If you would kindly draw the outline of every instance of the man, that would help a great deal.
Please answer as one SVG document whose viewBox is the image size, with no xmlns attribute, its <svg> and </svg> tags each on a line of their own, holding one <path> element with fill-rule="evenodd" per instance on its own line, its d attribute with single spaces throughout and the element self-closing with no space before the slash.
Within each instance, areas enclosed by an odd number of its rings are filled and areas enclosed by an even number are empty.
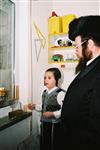
<svg viewBox="0 0 100 150">
<path fill-rule="evenodd" d="M 73 80 L 68 89 L 65 96 L 62 108 L 61 116 L 63 129 L 64 131 L 64 144 L 65 150 L 71 150 L 75 149 L 80 150 L 90 150 L 94 149 L 99 150 L 100 148 L 100 16 L 83 16 L 73 20 L 69 25 L 69 38 L 73 41 L 75 41 L 76 49 L 76 54 L 80 61 L 76 69 L 76 71 L 78 74 L 74 80 Z"/>
</svg>

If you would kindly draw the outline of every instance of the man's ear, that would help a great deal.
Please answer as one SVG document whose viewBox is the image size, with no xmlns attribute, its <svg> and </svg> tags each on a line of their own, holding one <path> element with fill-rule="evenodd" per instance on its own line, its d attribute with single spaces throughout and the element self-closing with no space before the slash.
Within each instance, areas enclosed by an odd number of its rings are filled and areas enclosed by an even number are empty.
<svg viewBox="0 0 100 150">
<path fill-rule="evenodd" d="M 95 45 L 93 40 L 91 39 L 89 39 L 88 42 L 88 48 L 91 49 L 95 46 L 93 45 Z"/>
</svg>

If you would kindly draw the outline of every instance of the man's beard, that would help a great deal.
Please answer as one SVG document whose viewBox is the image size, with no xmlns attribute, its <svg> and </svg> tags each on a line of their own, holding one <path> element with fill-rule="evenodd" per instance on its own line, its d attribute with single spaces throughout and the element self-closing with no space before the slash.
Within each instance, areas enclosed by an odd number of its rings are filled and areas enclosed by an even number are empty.
<svg viewBox="0 0 100 150">
<path fill-rule="evenodd" d="M 79 72 L 85 67 L 86 63 L 83 58 L 80 58 L 75 70 L 75 74 L 77 74 Z"/>
<path fill-rule="evenodd" d="M 89 49 L 83 49 L 83 57 L 80 58 L 75 70 L 75 74 L 76 74 L 82 70 L 83 70 L 86 65 L 87 61 L 89 61 L 92 57 L 92 52 L 90 51 L 87 50 Z"/>
</svg>

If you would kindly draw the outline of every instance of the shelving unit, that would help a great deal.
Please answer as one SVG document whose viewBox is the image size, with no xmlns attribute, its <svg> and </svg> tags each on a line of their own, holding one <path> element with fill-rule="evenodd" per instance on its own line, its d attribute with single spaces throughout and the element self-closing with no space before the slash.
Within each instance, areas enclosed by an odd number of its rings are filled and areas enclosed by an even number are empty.
<svg viewBox="0 0 100 150">
<path fill-rule="evenodd" d="M 71 42 L 68 38 L 68 37 L 67 33 L 60 33 L 58 34 L 49 34 L 48 37 L 48 61 L 49 65 L 51 63 L 62 63 L 73 62 L 77 61 L 77 59 L 74 53 L 75 48 L 73 47 Z M 57 41 L 62 40 L 62 43 L 60 45 L 58 44 L 59 42 Z"/>
<path fill-rule="evenodd" d="M 68 25 L 72 19 L 73 20 L 76 16 L 73 14 L 69 14 L 61 17 L 55 16 L 50 17 L 48 20 L 48 26 L 49 30 L 48 37 L 48 62 L 49 64 L 56 63 L 72 63 L 77 61 L 77 59 L 74 53 L 75 48 L 74 47 L 73 45 L 72 47 L 72 42 L 68 37 Z"/>
</svg>

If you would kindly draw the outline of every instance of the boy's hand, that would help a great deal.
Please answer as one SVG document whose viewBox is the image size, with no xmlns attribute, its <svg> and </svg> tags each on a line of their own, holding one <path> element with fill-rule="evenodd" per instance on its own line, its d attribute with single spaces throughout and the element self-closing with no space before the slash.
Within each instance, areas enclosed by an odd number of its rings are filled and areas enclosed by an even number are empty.
<svg viewBox="0 0 100 150">
<path fill-rule="evenodd" d="M 35 104 L 28 104 L 27 107 L 31 110 L 35 109 Z"/>
<path fill-rule="evenodd" d="M 53 112 L 46 111 L 48 112 L 43 112 L 43 116 L 47 118 L 51 118 L 55 116 L 54 115 Z"/>
</svg>

